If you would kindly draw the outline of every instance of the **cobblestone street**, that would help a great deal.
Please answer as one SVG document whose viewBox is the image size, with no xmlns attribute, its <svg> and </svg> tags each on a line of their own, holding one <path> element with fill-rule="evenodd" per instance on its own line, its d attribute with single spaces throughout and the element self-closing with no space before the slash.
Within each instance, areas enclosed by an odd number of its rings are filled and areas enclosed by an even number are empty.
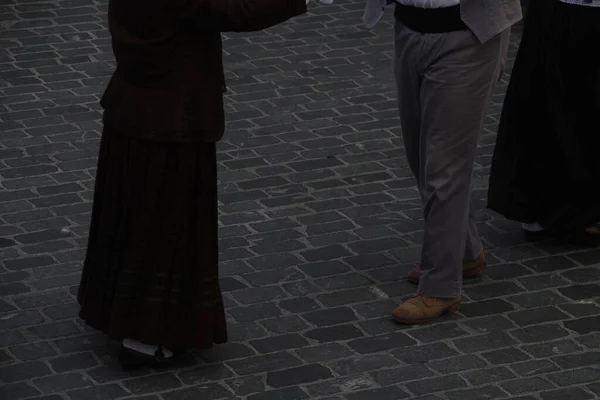
<svg viewBox="0 0 600 400">
<path fill-rule="evenodd" d="M 486 119 L 475 171 L 475 199 L 490 266 L 484 279 L 465 283 L 465 303 L 459 313 L 420 327 L 399 326 L 390 319 L 391 310 L 416 289 L 404 277 L 419 259 L 422 226 L 419 196 L 408 168 L 399 131 L 392 70 L 392 12 L 371 32 L 362 28 L 363 0 L 337 0 L 333 6 L 312 6 L 309 14 L 262 33 L 225 35 L 225 64 L 229 90 L 226 101 L 229 129 L 219 146 L 221 283 L 228 312 L 230 343 L 196 354 L 196 360 L 174 370 L 124 372 L 117 363 L 118 346 L 80 322 L 75 297 L 87 240 L 101 123 L 100 98 L 114 65 L 105 18 L 108 0 L 0 0 L 0 400 L 38 399 L 49 400 L 305 400 L 442 400 L 501 399 L 575 400 L 600 399 L 600 249 L 583 249 L 550 242 L 526 243 L 518 223 L 510 222 L 485 209 L 486 185 L 506 79 L 502 80 Z M 510 59 L 516 55 L 520 28 L 515 29 Z"/>
</svg>

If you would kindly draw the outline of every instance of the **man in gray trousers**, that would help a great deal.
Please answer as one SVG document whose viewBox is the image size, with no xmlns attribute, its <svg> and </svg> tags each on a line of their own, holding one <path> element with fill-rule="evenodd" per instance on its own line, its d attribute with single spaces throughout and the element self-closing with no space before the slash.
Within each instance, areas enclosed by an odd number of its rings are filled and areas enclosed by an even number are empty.
<svg viewBox="0 0 600 400">
<path fill-rule="evenodd" d="M 387 5 L 395 2 L 395 59 L 394 68 L 398 91 L 398 100 L 402 131 L 408 162 L 417 181 L 423 204 L 425 230 L 420 267 L 409 273 L 409 280 L 419 284 L 418 293 L 394 310 L 393 315 L 399 323 L 418 324 L 433 320 L 448 312 L 456 311 L 461 307 L 462 276 L 480 276 L 486 268 L 485 254 L 477 230 L 470 197 L 472 175 L 478 139 L 493 89 L 502 72 L 509 43 L 510 27 L 522 18 L 520 0 L 366 0 L 365 25 L 371 29 L 381 18 Z"/>
</svg>

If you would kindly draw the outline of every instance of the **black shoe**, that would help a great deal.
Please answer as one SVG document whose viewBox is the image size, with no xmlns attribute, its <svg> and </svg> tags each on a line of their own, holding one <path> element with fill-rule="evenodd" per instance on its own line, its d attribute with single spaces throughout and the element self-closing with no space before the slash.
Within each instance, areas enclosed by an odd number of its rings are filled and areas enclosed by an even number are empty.
<svg viewBox="0 0 600 400">
<path fill-rule="evenodd" d="M 119 361 L 124 369 L 131 369 L 143 367 L 148 367 L 157 369 L 170 367 L 184 360 L 189 353 L 185 351 L 174 352 L 173 356 L 165 357 L 161 347 L 157 349 L 154 355 L 149 355 L 126 347 L 122 345 L 120 354 Z"/>
<path fill-rule="evenodd" d="M 535 231 L 531 231 L 527 230 L 524 229 L 525 239 L 530 242 L 536 242 L 546 240 L 552 238 L 552 236 L 548 230 Z"/>
</svg>

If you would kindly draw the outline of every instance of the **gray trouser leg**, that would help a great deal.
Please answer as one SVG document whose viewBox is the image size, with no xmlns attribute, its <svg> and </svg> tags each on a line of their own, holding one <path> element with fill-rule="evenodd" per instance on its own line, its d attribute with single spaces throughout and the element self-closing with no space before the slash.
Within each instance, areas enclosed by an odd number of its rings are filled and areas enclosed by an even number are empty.
<svg viewBox="0 0 600 400">
<path fill-rule="evenodd" d="M 420 34 L 398 24 L 395 31 L 396 39 L 395 72 L 398 89 L 398 99 L 402 130 L 409 165 L 417 180 L 423 203 L 425 230 L 421 263 L 421 275 L 419 293 L 433 297 L 457 297 L 462 289 L 462 261 L 475 259 L 482 252 L 482 245 L 478 235 L 470 199 L 471 181 L 478 139 L 487 107 L 502 64 L 505 40 L 508 31 L 482 45 L 469 30 L 443 34 Z"/>
</svg>

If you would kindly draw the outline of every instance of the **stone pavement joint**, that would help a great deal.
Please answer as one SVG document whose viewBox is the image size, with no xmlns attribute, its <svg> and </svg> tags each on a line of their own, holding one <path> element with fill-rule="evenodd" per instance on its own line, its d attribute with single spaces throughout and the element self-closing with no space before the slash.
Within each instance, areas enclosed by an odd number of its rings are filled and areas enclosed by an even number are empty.
<svg viewBox="0 0 600 400">
<path fill-rule="evenodd" d="M 465 283 L 466 302 L 461 312 L 437 323 L 416 327 L 397 326 L 388 317 L 395 306 L 416 289 L 403 278 L 417 264 L 422 233 L 419 198 L 409 171 L 400 136 L 391 68 L 392 43 L 391 14 L 372 32 L 360 27 L 364 0 L 340 0 L 331 6 L 311 8 L 310 14 L 262 33 L 226 35 L 224 56 L 229 88 L 226 103 L 229 129 L 219 147 L 221 273 L 231 337 L 230 343 L 197 354 L 197 362 L 175 370 L 123 372 L 115 362 L 116 345 L 81 323 L 75 298 L 88 231 L 97 152 L 102 127 L 99 100 L 114 66 L 106 20 L 107 0 L 4 0 L 0 10 L 0 399 L 82 400 L 86 399 L 203 400 L 340 400 L 599 399 L 600 390 L 600 251 L 545 242 L 526 244 L 517 225 L 485 210 L 486 183 L 507 78 L 501 82 L 487 116 L 476 163 L 473 193 L 490 266 L 485 278 Z M 520 33 L 516 28 L 510 55 L 514 60 Z"/>
</svg>

